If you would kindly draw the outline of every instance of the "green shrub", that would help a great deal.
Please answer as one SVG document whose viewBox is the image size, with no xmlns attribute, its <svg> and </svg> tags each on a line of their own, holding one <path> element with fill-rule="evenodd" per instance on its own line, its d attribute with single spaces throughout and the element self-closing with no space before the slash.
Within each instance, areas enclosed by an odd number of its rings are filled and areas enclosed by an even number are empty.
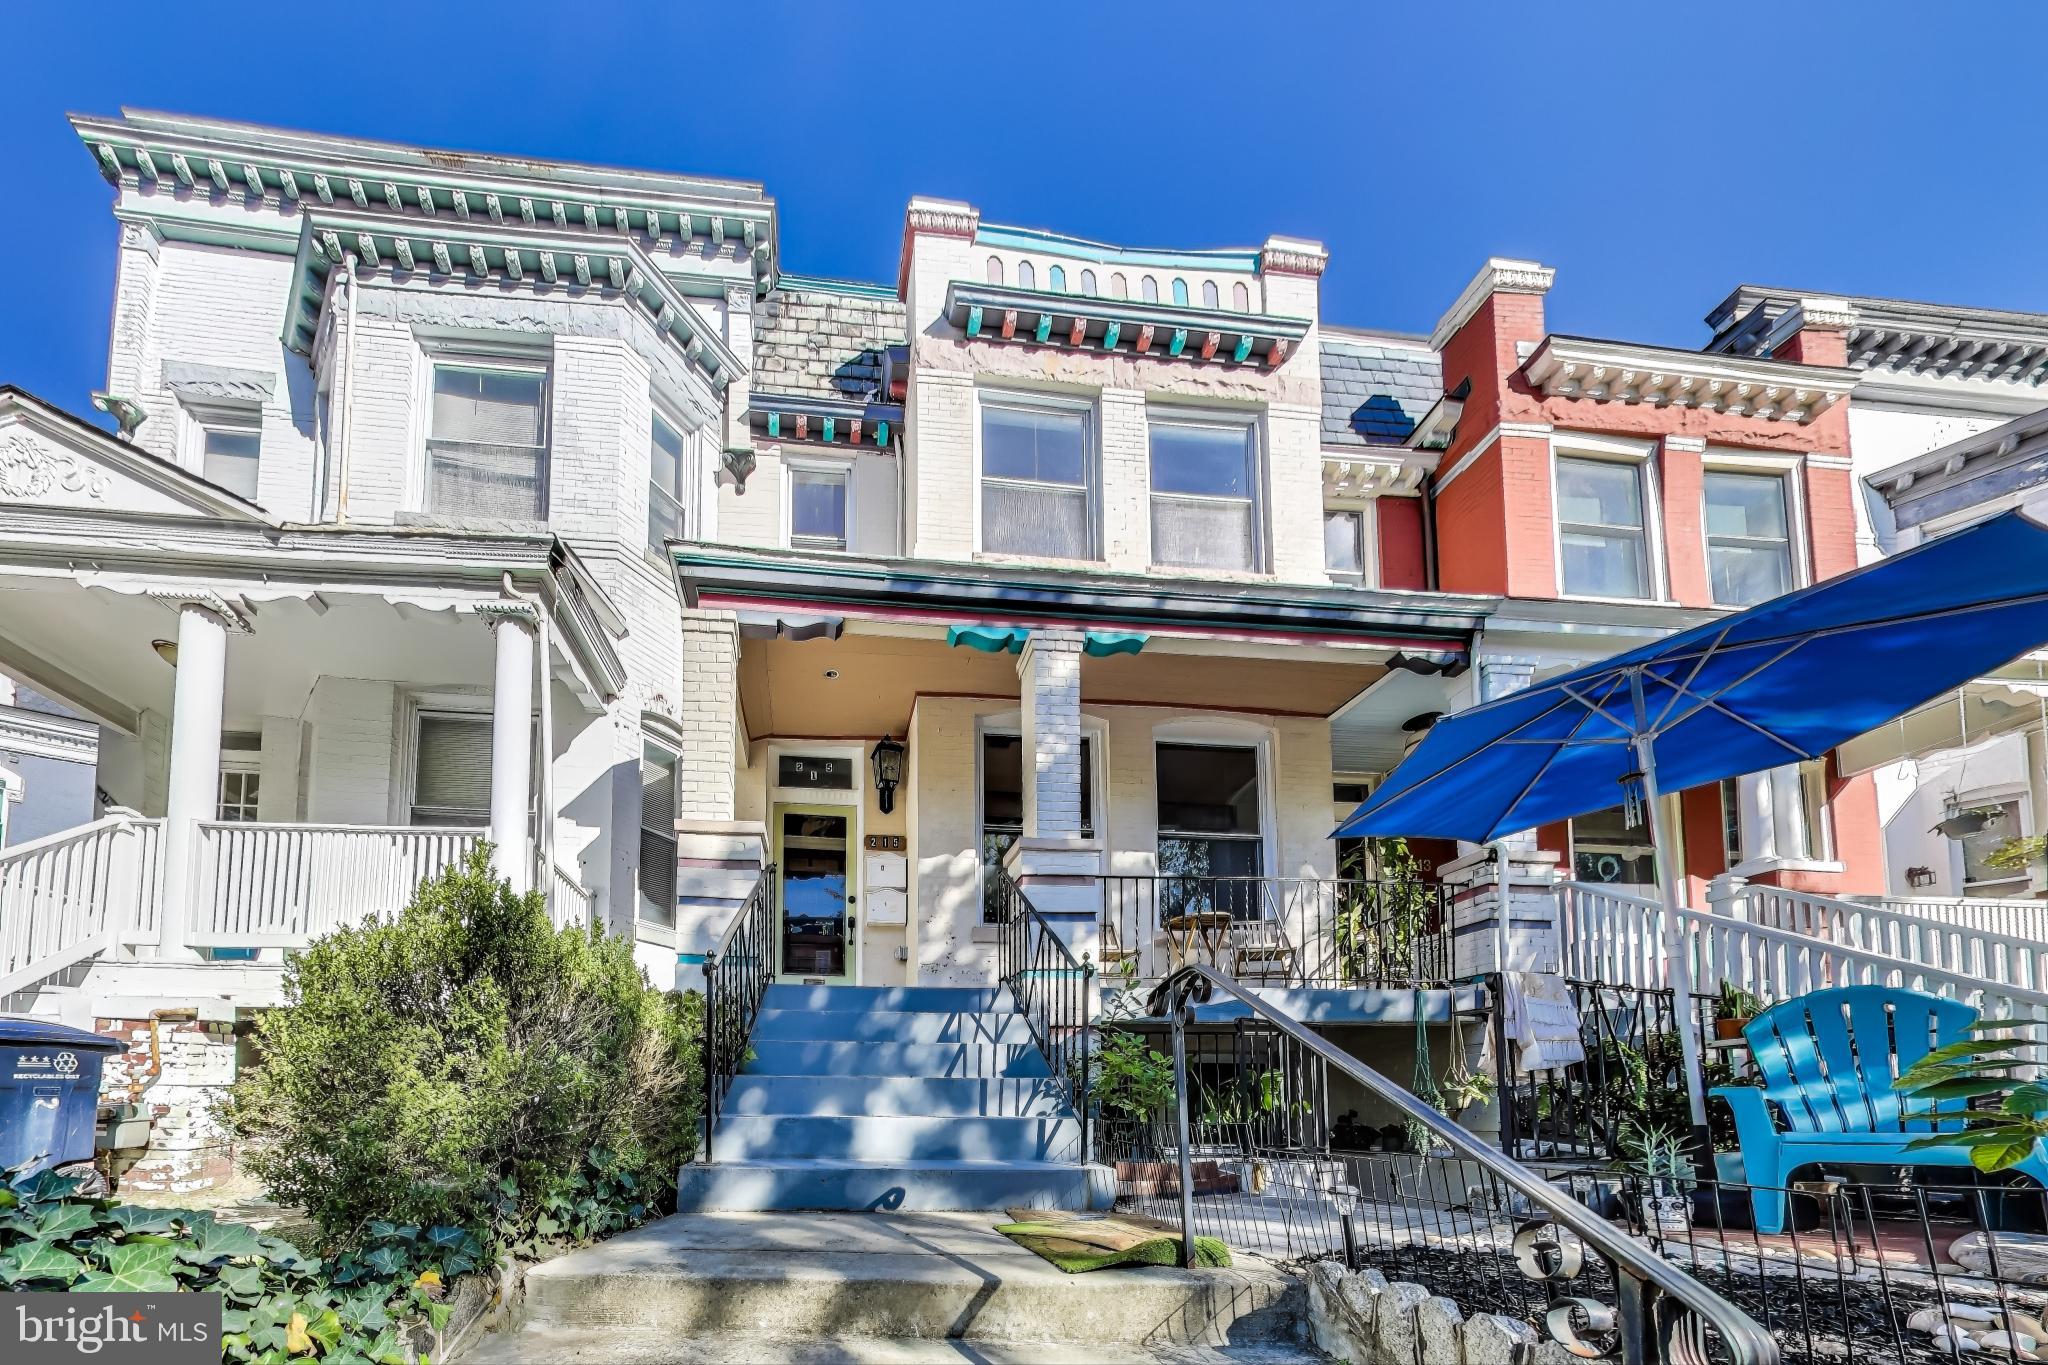
<svg viewBox="0 0 2048 1365">
<path fill-rule="evenodd" d="M 244 1144 L 244 1163 L 280 1201 L 303 1205 L 332 1245 L 357 1245 L 372 1223 L 482 1227 L 531 1226 L 548 1200 L 574 1196 L 593 1152 L 605 1153 L 605 1178 L 631 1181 L 642 1209 L 660 1202 L 694 1145 L 701 1093 L 698 1059 L 702 999 L 653 990 L 634 963 L 630 941 L 553 928 L 539 894 L 516 895 L 489 870 L 487 849 L 422 886 L 399 917 L 336 930 L 294 958 L 286 973 L 286 1006 L 265 1014 L 257 1029 L 258 1062 L 237 1084 L 223 1115 Z"/>
</svg>

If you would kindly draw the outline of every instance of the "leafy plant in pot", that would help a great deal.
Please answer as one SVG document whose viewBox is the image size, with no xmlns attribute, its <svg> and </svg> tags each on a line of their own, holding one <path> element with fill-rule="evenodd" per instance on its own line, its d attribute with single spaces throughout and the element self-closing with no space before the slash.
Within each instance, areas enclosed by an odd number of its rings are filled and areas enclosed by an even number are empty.
<svg viewBox="0 0 2048 1365">
<path fill-rule="evenodd" d="M 1125 1146 L 1135 1154 L 1142 1148 L 1156 1150 L 1171 1142 L 1167 1117 L 1175 1098 L 1172 1062 L 1134 1031 L 1111 1029 L 1103 1033 L 1101 1046 L 1091 1059 L 1087 1101 L 1096 1107 L 1110 1151 Z"/>
<path fill-rule="evenodd" d="M 1691 1227 L 1689 1196 L 1695 1184 L 1685 1138 L 1678 1130 L 1633 1123 L 1624 1133 L 1620 1144 L 1623 1154 L 1620 1167 L 1635 1198 L 1636 1210 L 1646 1231 L 1653 1235 L 1686 1233 Z"/>
<path fill-rule="evenodd" d="M 1758 996 L 1731 983 L 1724 981 L 1717 995 L 1715 1005 L 1715 1034 L 1717 1039 L 1728 1040 L 1740 1037 L 1744 1026 L 1763 1010 L 1764 1004 Z"/>
</svg>

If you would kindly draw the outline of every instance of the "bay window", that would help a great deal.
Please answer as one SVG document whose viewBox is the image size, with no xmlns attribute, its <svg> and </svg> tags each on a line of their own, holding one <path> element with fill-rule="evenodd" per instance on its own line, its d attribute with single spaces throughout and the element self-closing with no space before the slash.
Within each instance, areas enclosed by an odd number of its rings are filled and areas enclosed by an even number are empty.
<svg viewBox="0 0 2048 1365">
<path fill-rule="evenodd" d="M 1240 571 L 1257 570 L 1261 561 L 1258 494 L 1258 454 L 1255 424 L 1247 422 L 1217 422 L 1154 416 L 1149 424 L 1152 560 L 1153 564 Z"/>
<path fill-rule="evenodd" d="M 1561 557 L 1561 588 L 1566 595 L 1643 600 L 1653 595 L 1646 527 L 1642 470 L 1637 465 L 1617 461 L 1561 456 L 1556 461 L 1557 511 Z"/>
<path fill-rule="evenodd" d="M 427 507 L 435 513 L 521 520 L 543 520 L 547 511 L 546 375 L 543 371 L 440 363 L 434 366 L 427 447 Z"/>
<path fill-rule="evenodd" d="M 657 411 L 652 415 L 649 454 L 649 497 L 648 544 L 659 551 L 667 540 L 684 538 L 687 534 L 686 507 L 690 462 L 689 453 L 693 439 Z"/>
<path fill-rule="evenodd" d="M 1094 541 L 1092 421 L 1086 408 L 984 398 L 980 404 L 980 549 L 991 552 L 1077 560 L 1095 558 Z"/>
<path fill-rule="evenodd" d="M 1708 470 L 1704 475 L 1704 516 L 1710 581 L 1716 604 L 1745 608 L 1788 592 L 1795 586 L 1786 479 L 1779 474 Z"/>
</svg>

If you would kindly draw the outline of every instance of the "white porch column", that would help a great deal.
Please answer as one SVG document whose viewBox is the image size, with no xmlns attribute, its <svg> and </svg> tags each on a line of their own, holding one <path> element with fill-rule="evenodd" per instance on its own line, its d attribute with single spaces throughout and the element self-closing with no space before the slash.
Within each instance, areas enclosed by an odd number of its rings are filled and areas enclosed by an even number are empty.
<svg viewBox="0 0 2048 1365">
<path fill-rule="evenodd" d="M 1077 957 L 1098 955 L 1102 860 L 1100 841 L 1081 837 L 1082 738 L 1080 680 L 1083 633 L 1070 630 L 1032 630 L 1018 659 L 1022 724 L 1024 833 L 1005 856 L 1005 865 L 1028 898 Z"/>
<path fill-rule="evenodd" d="M 188 945 L 199 852 L 199 823 L 215 816 L 218 800 L 228 617 L 200 600 L 180 601 L 163 847 L 162 900 L 159 911 L 159 957 L 186 960 L 196 956 Z"/>
<path fill-rule="evenodd" d="M 525 893 L 532 883 L 529 839 L 529 801 L 533 739 L 533 709 L 535 623 L 525 609 L 494 609 L 488 614 L 495 639 L 495 669 L 492 714 L 492 756 L 489 833 L 493 846 L 493 871 L 509 882 L 515 893 Z"/>
</svg>

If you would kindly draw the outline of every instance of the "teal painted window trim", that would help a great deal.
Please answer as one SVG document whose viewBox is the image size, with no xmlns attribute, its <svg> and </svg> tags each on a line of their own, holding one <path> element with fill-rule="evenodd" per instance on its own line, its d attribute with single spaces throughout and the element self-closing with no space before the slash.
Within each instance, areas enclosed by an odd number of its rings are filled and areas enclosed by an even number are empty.
<svg viewBox="0 0 2048 1365">
<path fill-rule="evenodd" d="M 1103 631 L 1087 631 L 1084 638 L 1084 654 L 1098 658 L 1121 654 L 1138 654 L 1149 640 L 1149 634 L 1141 632 Z"/>
<path fill-rule="evenodd" d="M 947 640 L 949 647 L 963 646 L 987 653 L 1020 653 L 1029 633 L 1026 628 L 974 625 L 948 627 Z"/>
</svg>

